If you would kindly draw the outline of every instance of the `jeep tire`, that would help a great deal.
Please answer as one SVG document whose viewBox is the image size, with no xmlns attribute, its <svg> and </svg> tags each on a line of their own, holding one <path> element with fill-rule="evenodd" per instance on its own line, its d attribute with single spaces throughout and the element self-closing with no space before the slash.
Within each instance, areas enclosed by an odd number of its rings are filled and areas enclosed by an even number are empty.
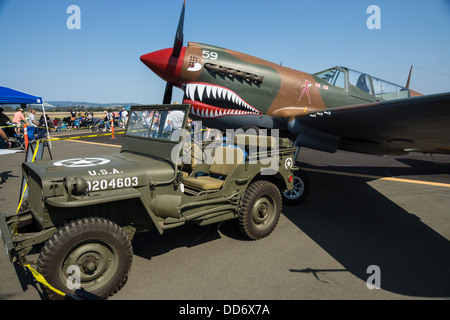
<svg viewBox="0 0 450 320">
<path fill-rule="evenodd" d="M 275 229 L 281 214 L 281 196 L 278 188 L 272 183 L 268 181 L 257 181 L 250 184 L 245 193 L 242 202 L 239 214 L 239 226 L 242 233 L 249 238 L 253 240 L 257 240 L 266 237 Z"/>
<path fill-rule="evenodd" d="M 47 240 L 41 251 L 38 261 L 38 270 L 50 285 L 66 293 L 73 293 L 77 287 L 70 290 L 67 285 L 74 286 L 76 273 L 73 273 L 74 265 L 79 271 L 79 286 L 90 293 L 102 298 L 106 298 L 118 291 L 125 282 L 131 267 L 133 255 L 131 243 L 124 231 L 116 224 L 103 218 L 91 217 L 76 220 L 69 223 L 57 230 L 54 235 Z M 50 299 L 58 299 L 63 298 L 46 287 Z M 70 274 L 66 273 L 69 269 Z"/>
</svg>

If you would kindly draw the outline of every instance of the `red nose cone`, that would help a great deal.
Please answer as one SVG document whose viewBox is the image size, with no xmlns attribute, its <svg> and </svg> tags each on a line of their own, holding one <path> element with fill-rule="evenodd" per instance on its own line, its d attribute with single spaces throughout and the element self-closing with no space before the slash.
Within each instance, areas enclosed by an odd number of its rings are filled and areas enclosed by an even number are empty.
<svg viewBox="0 0 450 320">
<path fill-rule="evenodd" d="M 139 59 L 156 74 L 164 80 L 176 86 L 179 84 L 180 77 L 185 53 L 186 47 L 183 47 L 178 58 L 172 56 L 173 49 L 169 48 L 157 51 L 143 55 Z"/>
</svg>

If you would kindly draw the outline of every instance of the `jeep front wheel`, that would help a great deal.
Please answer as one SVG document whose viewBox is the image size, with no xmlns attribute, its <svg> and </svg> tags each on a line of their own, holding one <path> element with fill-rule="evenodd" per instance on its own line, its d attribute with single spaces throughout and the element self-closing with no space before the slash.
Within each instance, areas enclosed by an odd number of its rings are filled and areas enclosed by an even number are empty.
<svg viewBox="0 0 450 320">
<path fill-rule="evenodd" d="M 38 260 L 38 270 L 51 285 L 63 292 L 73 292 L 78 286 L 95 295 L 105 298 L 115 293 L 123 284 L 126 280 L 132 263 L 133 254 L 130 240 L 122 229 L 117 224 L 102 218 L 83 218 L 69 223 L 62 227 L 45 243 Z M 51 298 L 59 298 L 52 290 L 46 290 Z"/>
<path fill-rule="evenodd" d="M 255 181 L 247 189 L 244 196 L 239 214 L 239 226 L 242 233 L 251 239 L 256 240 L 266 237 L 274 230 L 278 222 L 281 212 L 281 196 L 279 190 L 273 183 L 266 181 Z"/>
</svg>

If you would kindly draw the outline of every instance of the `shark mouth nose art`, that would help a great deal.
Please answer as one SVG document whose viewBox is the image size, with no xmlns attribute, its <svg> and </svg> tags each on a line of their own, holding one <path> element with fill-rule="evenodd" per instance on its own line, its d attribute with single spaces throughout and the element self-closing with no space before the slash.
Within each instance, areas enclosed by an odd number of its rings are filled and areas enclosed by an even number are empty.
<svg viewBox="0 0 450 320">
<path fill-rule="evenodd" d="M 191 113 L 196 116 L 203 118 L 216 118 L 229 115 L 261 115 L 261 112 L 250 105 L 234 92 L 224 87 L 203 83 L 187 83 L 182 86 L 185 92 L 183 103 L 192 104 Z"/>
</svg>

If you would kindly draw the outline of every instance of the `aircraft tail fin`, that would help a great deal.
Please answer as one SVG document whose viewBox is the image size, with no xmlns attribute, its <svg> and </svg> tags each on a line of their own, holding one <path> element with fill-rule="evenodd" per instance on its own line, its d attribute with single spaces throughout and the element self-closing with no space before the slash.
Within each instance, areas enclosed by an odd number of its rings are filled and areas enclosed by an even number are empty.
<svg viewBox="0 0 450 320">
<path fill-rule="evenodd" d="M 421 96 L 424 95 L 416 91 L 409 89 L 409 88 L 411 77 L 413 66 L 412 64 L 410 70 L 406 85 L 406 88 L 409 90 L 410 96 L 411 97 Z"/>
<path fill-rule="evenodd" d="M 406 88 L 409 89 L 410 82 L 413 66 L 412 64 L 410 70 L 406 85 Z"/>
</svg>

